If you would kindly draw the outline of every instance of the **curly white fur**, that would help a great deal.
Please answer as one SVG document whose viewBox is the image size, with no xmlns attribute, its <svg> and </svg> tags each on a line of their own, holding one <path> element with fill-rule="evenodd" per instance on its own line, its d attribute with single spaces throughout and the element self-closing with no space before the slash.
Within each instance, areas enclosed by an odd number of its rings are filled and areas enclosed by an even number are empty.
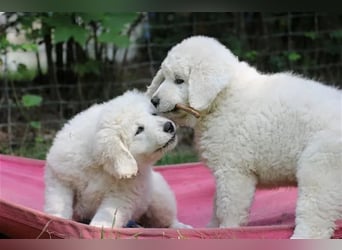
<svg viewBox="0 0 342 250">
<path fill-rule="evenodd" d="M 290 73 L 262 74 L 248 64 L 239 60 L 224 46 L 215 39 L 201 36 L 186 39 L 171 49 L 162 64 L 160 69 L 148 89 L 147 94 L 151 97 L 159 99 L 158 110 L 181 125 L 189 126 L 195 129 L 197 145 L 205 162 L 212 171 L 216 179 L 216 191 L 213 217 L 210 226 L 229 227 L 237 227 L 247 222 L 249 209 L 252 202 L 256 186 L 272 187 L 291 185 L 298 185 L 298 200 L 296 210 L 296 226 L 292 238 L 329 238 L 333 234 L 336 220 L 341 218 L 342 210 L 342 96 L 340 90 Z M 201 118 L 197 120 L 192 116 L 174 108 L 177 103 L 187 104 L 201 112 Z"/>
<path fill-rule="evenodd" d="M 45 211 L 50 214 L 67 219 L 89 220 L 92 226 L 117 228 L 125 226 L 129 220 L 138 220 L 147 213 L 149 220 L 147 225 L 162 227 L 190 227 L 179 222 L 176 216 L 176 201 L 173 193 L 164 178 L 158 173 L 153 171 L 151 167 L 157 160 L 161 158 L 164 152 L 173 148 L 176 143 L 175 131 L 165 131 L 164 124 L 172 122 L 165 118 L 155 115 L 155 110 L 146 95 L 136 91 L 132 91 L 103 104 L 95 105 L 77 115 L 72 119 L 59 131 L 47 156 L 45 176 L 46 187 L 45 194 Z"/>
</svg>

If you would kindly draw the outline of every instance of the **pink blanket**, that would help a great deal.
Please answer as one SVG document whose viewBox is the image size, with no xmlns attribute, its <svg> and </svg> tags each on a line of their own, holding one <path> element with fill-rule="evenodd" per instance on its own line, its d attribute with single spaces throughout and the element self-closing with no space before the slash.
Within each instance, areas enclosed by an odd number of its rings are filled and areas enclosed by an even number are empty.
<svg viewBox="0 0 342 250">
<path fill-rule="evenodd" d="M 210 219 L 212 211 L 212 202 L 214 190 L 214 181 L 208 169 L 202 163 L 196 163 L 167 166 L 157 169 L 167 180 L 176 194 L 179 218 L 182 222 L 192 225 L 195 229 L 184 229 L 180 230 L 168 229 L 131 228 L 115 229 L 100 229 L 83 224 L 50 216 L 42 212 L 44 197 L 44 161 L 10 156 L 0 155 L 0 232 L 12 238 L 145 238 L 217 238 L 221 239 L 256 238 L 263 239 L 270 238 L 275 239 L 290 238 L 294 225 L 294 215 L 297 192 L 296 188 L 282 188 L 270 190 L 257 190 L 252 207 L 248 226 L 231 229 L 204 228 Z M 342 224 L 340 220 L 333 238 L 342 238 Z"/>
</svg>

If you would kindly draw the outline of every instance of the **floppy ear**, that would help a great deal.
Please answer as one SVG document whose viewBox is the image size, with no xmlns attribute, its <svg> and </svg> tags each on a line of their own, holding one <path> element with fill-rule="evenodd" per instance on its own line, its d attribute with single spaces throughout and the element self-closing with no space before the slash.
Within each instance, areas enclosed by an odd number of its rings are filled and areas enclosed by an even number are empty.
<svg viewBox="0 0 342 250">
<path fill-rule="evenodd" d="M 223 88 L 227 86 L 229 82 L 229 77 L 226 71 L 223 67 L 221 69 L 215 68 L 211 68 L 213 69 L 207 68 L 203 69 L 198 65 L 191 69 L 189 80 L 189 103 L 191 107 L 197 110 L 202 111 L 208 108 L 215 98 L 221 92 Z"/>
<path fill-rule="evenodd" d="M 103 167 L 105 171 L 114 176 L 118 178 L 129 178 L 136 175 L 138 171 L 138 167 L 136 161 L 127 148 L 124 142 L 121 137 L 115 129 L 106 127 L 97 131 L 93 147 L 94 153 L 98 161 Z"/>
<path fill-rule="evenodd" d="M 162 82 L 163 82 L 164 78 L 164 77 L 160 68 L 157 73 L 153 79 L 150 85 L 147 88 L 146 94 L 150 99 L 159 87 Z"/>
</svg>

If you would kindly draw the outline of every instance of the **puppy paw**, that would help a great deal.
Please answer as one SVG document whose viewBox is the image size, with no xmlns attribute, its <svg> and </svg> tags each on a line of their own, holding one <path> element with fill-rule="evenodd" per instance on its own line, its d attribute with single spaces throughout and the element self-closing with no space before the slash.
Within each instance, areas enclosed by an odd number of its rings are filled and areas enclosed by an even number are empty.
<svg viewBox="0 0 342 250">
<path fill-rule="evenodd" d="M 91 221 L 89 225 L 92 226 L 102 228 L 102 227 L 105 228 L 111 228 L 112 226 L 112 225 L 106 222 L 100 221 Z"/>
<path fill-rule="evenodd" d="M 92 226 L 98 227 L 101 228 L 121 228 L 125 225 L 121 225 L 120 223 L 114 223 L 114 224 L 108 221 L 100 220 L 92 220 L 89 225 Z"/>
</svg>

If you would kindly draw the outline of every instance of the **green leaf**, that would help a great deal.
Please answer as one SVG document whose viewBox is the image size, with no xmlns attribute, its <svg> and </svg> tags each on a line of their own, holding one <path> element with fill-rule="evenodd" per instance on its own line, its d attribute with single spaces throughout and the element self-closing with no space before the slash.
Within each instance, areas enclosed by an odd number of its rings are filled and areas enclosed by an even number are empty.
<svg viewBox="0 0 342 250">
<path fill-rule="evenodd" d="M 102 25 L 104 29 L 114 33 L 118 33 L 122 32 L 125 26 L 131 23 L 135 20 L 138 15 L 138 13 L 117 13 L 113 14 L 110 14 L 106 15 L 102 22 Z"/>
<path fill-rule="evenodd" d="M 27 108 L 31 107 L 40 106 L 42 102 L 42 97 L 38 95 L 35 95 L 27 94 L 23 96 L 21 102 L 24 107 L 29 107 Z"/>
<path fill-rule="evenodd" d="M 114 43 L 116 46 L 125 48 L 126 47 L 129 45 L 130 41 L 129 42 L 129 37 L 124 35 L 119 35 L 121 34 L 110 32 L 106 32 L 108 33 L 103 33 L 99 35 L 98 39 L 100 42 L 109 43 Z"/>
<path fill-rule="evenodd" d="M 35 137 L 35 142 L 39 144 L 44 143 L 44 141 L 45 141 L 43 136 L 39 135 Z M 39 125 L 39 129 L 41 127 L 40 123 Z"/>
<path fill-rule="evenodd" d="M 256 58 L 259 54 L 257 51 L 253 50 L 251 51 L 249 51 L 245 53 L 245 58 L 247 58 L 247 59 L 252 61 L 256 59 Z"/>
<path fill-rule="evenodd" d="M 73 25 L 69 25 L 71 26 L 60 27 L 56 27 L 54 31 L 54 41 L 55 43 L 64 42 L 68 41 L 71 37 L 73 37 L 75 41 L 82 45 L 82 47 L 85 43 L 87 39 L 88 33 L 89 32 L 79 26 Z"/>
<path fill-rule="evenodd" d="M 0 49 L 1 53 L 5 53 L 6 52 L 8 47 L 9 47 L 9 43 L 5 35 L 5 33 L 1 34 L 0 35 Z"/>
<path fill-rule="evenodd" d="M 139 13 L 134 12 L 132 13 L 122 13 L 108 14 L 103 18 L 103 22 L 102 22 L 104 27 L 109 27 L 107 28 L 116 27 L 122 28 L 124 24 L 128 24 L 132 22 L 137 18 L 138 14 Z"/>
<path fill-rule="evenodd" d="M 84 46 L 86 42 L 88 35 L 88 31 L 80 27 L 76 26 L 74 26 L 72 30 L 71 30 L 73 34 L 72 35 L 72 36 L 76 42 L 77 42 L 81 45 Z"/>
<path fill-rule="evenodd" d="M 41 123 L 38 121 L 32 121 L 29 123 L 32 128 L 39 129 L 41 128 Z M 36 139 L 36 141 L 40 141 L 38 140 L 37 139 L 39 139 L 40 138 L 36 138 Z"/>
<path fill-rule="evenodd" d="M 36 44 L 30 43 L 26 43 L 21 45 L 21 49 L 25 51 L 36 52 L 38 51 L 38 46 Z"/>
<path fill-rule="evenodd" d="M 41 20 L 51 28 L 61 27 L 66 26 L 68 26 L 72 24 L 72 18 L 71 13 L 54 13 L 50 16 L 43 16 Z"/>
<path fill-rule="evenodd" d="M 84 28 L 73 22 L 73 14 L 71 13 L 54 13 L 51 17 L 43 19 L 46 24 L 54 30 L 54 41 L 55 43 L 64 42 L 68 41 L 71 37 L 73 37 L 75 41 L 79 43 L 83 46 L 85 43 L 88 36 L 88 31 Z"/>
<path fill-rule="evenodd" d="M 318 38 L 318 34 L 315 32 L 306 32 L 305 31 L 304 36 L 309 38 L 313 40 L 314 40 Z"/>
<path fill-rule="evenodd" d="M 301 57 L 301 55 L 295 52 L 290 52 L 288 55 L 288 59 L 291 61 L 298 61 Z"/>
</svg>

